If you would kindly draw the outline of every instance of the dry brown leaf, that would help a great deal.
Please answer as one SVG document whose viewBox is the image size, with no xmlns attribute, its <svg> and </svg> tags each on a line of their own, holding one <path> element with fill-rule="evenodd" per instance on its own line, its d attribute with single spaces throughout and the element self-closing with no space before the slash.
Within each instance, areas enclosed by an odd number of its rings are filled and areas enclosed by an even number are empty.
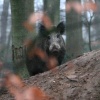
<svg viewBox="0 0 100 100">
<path fill-rule="evenodd" d="M 42 90 L 36 87 L 29 87 L 25 89 L 23 93 L 23 95 L 24 99 L 22 100 L 47 100 L 48 98 Z"/>
<path fill-rule="evenodd" d="M 29 24 L 27 21 L 23 23 L 24 26 L 27 30 L 31 32 L 34 31 L 33 25 Z"/>
<path fill-rule="evenodd" d="M 47 97 L 43 91 L 37 87 L 28 86 L 30 87 L 24 86 L 26 85 L 22 82 L 21 78 L 13 74 L 11 74 L 7 75 L 7 77 L 5 78 L 5 82 L 6 86 L 10 93 L 14 96 L 15 100 L 47 100 Z"/>
</svg>

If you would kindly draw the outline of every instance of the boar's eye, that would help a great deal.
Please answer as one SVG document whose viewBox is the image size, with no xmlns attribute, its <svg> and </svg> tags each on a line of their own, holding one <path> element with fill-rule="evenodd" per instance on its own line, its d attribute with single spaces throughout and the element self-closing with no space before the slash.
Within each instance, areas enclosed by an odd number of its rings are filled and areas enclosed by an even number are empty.
<svg viewBox="0 0 100 100">
<path fill-rule="evenodd" d="M 57 34 L 57 38 L 61 37 L 60 36 L 60 34 Z"/>
<path fill-rule="evenodd" d="M 48 35 L 47 38 L 50 39 L 50 35 Z"/>
</svg>

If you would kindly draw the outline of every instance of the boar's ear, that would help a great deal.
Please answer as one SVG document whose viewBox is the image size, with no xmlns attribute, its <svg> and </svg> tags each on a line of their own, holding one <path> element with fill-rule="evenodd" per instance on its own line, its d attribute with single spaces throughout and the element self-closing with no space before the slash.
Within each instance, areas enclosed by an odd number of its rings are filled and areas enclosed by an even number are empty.
<svg viewBox="0 0 100 100">
<path fill-rule="evenodd" d="M 45 26 L 43 24 L 39 24 L 39 35 L 43 36 L 46 35 L 47 30 Z"/>
<path fill-rule="evenodd" d="M 57 25 L 57 32 L 60 32 L 58 33 L 63 34 L 65 30 L 65 26 L 63 21 L 61 22 Z"/>
</svg>

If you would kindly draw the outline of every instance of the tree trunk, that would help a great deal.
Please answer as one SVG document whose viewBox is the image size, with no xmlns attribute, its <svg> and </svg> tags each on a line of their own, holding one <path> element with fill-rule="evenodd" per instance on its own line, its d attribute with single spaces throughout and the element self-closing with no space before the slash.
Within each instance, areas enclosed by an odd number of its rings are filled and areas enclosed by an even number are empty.
<svg viewBox="0 0 100 100">
<path fill-rule="evenodd" d="M 82 30 L 81 15 L 80 15 L 76 12 L 75 11 L 73 8 L 69 13 L 66 13 L 66 33 L 67 37 L 66 42 L 66 49 L 68 57 L 68 59 L 72 59 L 77 57 L 78 56 L 82 55 L 83 51 L 83 45 Z M 80 0 L 66 0 L 66 2 L 71 2 L 69 1 L 74 2 L 80 2 Z"/>
<path fill-rule="evenodd" d="M 11 30 L 12 36 L 12 43 L 17 46 L 18 46 L 22 45 L 27 35 L 27 33 L 28 33 L 23 24 L 24 24 L 24 23 L 27 19 L 29 15 L 33 12 L 33 0 L 28 0 L 30 1 L 24 0 L 16 0 L 18 1 L 14 0 L 11 0 L 11 6 L 12 20 L 12 32 Z"/>
<path fill-rule="evenodd" d="M 92 40 L 92 49 L 92 50 L 99 49 L 100 47 L 100 27 L 99 29 L 100 25 L 100 0 L 95 0 L 97 6 L 97 10 L 98 11 L 94 12 L 94 19 L 92 23 L 94 30 L 94 32 L 90 32 L 95 35 L 91 38 L 95 38 L 95 40 Z M 93 44 L 93 43 L 97 43 L 95 44 Z M 93 29 L 92 28 L 92 30 L 93 30 Z"/>
<path fill-rule="evenodd" d="M 20 49 L 19 51 L 20 46 L 22 49 L 26 36 L 27 38 L 28 33 L 29 33 L 27 29 L 25 29 L 24 25 L 24 21 L 25 23 L 31 13 L 33 13 L 33 7 L 34 9 L 33 2 L 35 0 L 10 0 L 11 2 L 11 13 L 12 17 L 11 15 L 12 21 L 12 26 L 11 30 L 12 38 L 12 44 L 14 48 L 15 49 L 13 49 L 16 54 L 14 55 L 18 55 L 18 57 L 16 57 L 14 56 L 16 60 L 15 62 L 14 60 L 14 63 L 15 67 L 14 67 L 16 72 L 21 76 L 23 77 L 27 77 L 27 70 L 25 66 L 25 62 L 22 60 L 25 60 L 23 56 L 23 58 L 19 57 Z M 23 67 L 18 67 L 21 66 Z"/>
<path fill-rule="evenodd" d="M 60 19 L 60 0 L 52 0 L 54 1 L 47 0 L 43 0 L 44 4 L 44 10 L 48 15 L 53 23 L 53 24 L 57 25 L 59 23 Z"/>
<path fill-rule="evenodd" d="M 27 80 L 25 80 L 25 83 L 29 86 L 36 86 L 42 89 L 49 98 L 45 100 L 100 100 L 100 50 L 98 51 L 93 51 L 89 53 L 87 53 L 80 57 L 66 63 L 53 70 L 47 72 L 31 77 Z M 1 95 L 0 100 L 13 100 L 11 96 L 8 94 L 3 94 L 5 95 Z M 42 99 L 37 99 L 40 100 Z"/>
<path fill-rule="evenodd" d="M 0 43 L 5 44 L 6 38 L 7 28 L 7 24 L 8 10 L 10 1 L 8 0 L 4 0 L 3 5 L 3 9 L 1 17 L 1 32 Z"/>
</svg>

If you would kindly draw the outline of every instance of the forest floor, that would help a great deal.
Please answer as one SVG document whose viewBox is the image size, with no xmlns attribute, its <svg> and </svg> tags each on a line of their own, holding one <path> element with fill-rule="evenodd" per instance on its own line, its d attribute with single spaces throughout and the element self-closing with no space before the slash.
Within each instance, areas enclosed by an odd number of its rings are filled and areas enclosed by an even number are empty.
<svg viewBox="0 0 100 100">
<path fill-rule="evenodd" d="M 42 73 L 35 76 L 33 76 L 28 79 L 24 80 L 25 84 L 28 86 L 33 87 L 37 87 L 42 90 L 42 92 L 46 95 L 46 99 L 44 100 L 100 100 L 100 51 L 91 51 L 93 52 L 86 53 L 82 56 L 68 62 L 54 69 L 47 72 Z M 0 95 L 0 100 L 13 100 L 13 97 L 9 96 L 11 95 L 7 93 Z M 38 98 L 39 99 L 29 99 L 32 100 L 43 100 Z M 39 94 L 38 96 L 40 96 Z M 19 100 L 21 100 L 20 98 Z"/>
</svg>

